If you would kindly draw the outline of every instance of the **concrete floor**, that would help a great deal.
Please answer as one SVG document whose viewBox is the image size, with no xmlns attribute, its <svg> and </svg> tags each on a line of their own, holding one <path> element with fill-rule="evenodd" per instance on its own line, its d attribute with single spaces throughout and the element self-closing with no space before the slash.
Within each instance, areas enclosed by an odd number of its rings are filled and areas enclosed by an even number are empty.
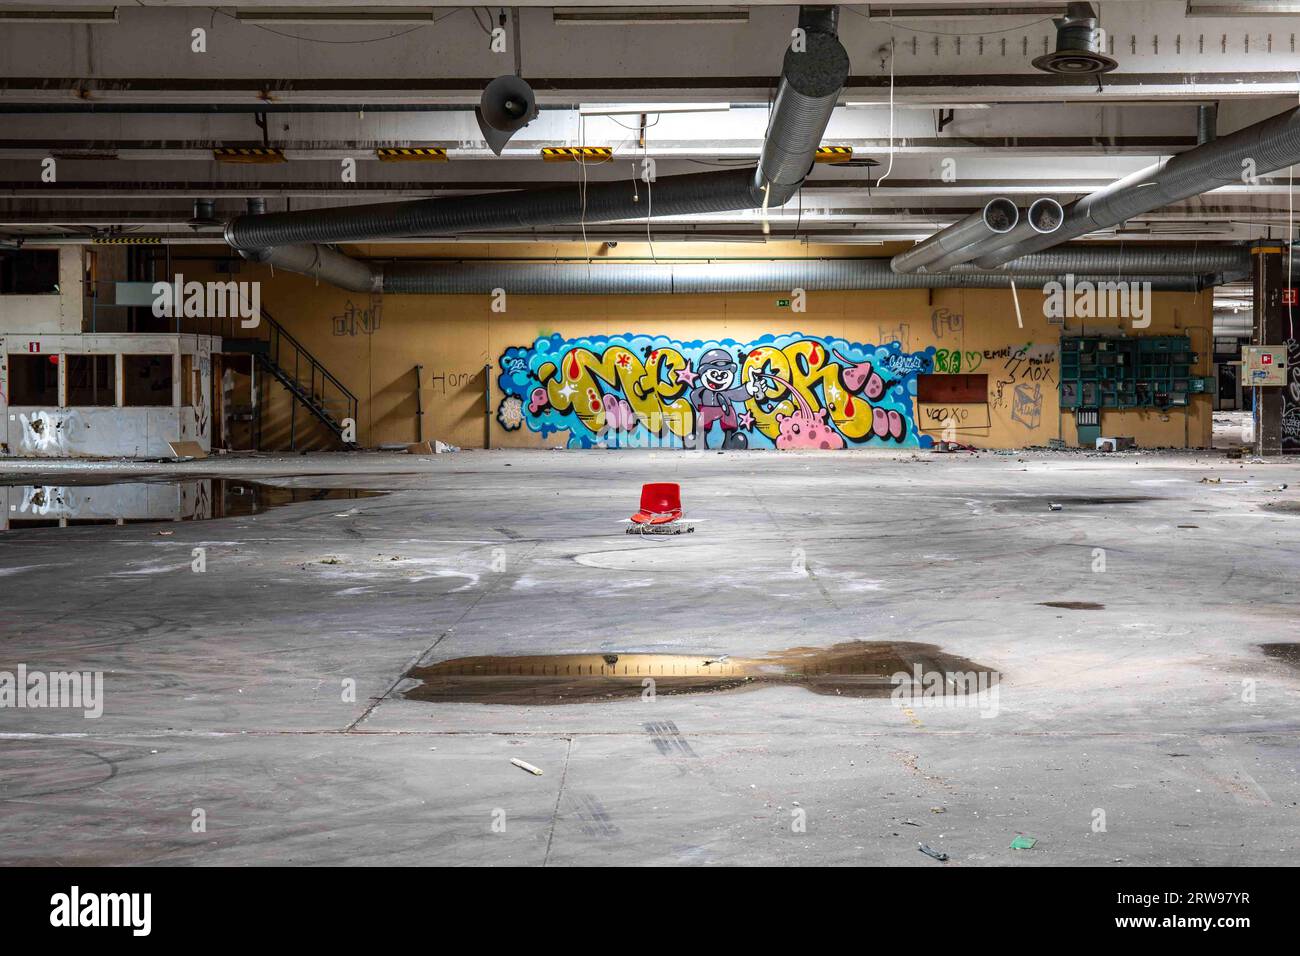
<svg viewBox="0 0 1300 956">
<path fill-rule="evenodd" d="M 1227 461 L 1221 454 L 686 453 L 682 452 L 461 452 L 432 458 L 374 454 L 236 457 L 181 464 L 95 465 L 94 480 L 144 475 L 233 475 L 315 487 L 366 487 L 392 493 L 351 502 L 317 501 L 220 521 L 0 533 L 0 669 L 105 671 L 105 712 L 95 721 L 69 710 L 0 710 L 0 864 L 791 864 L 987 865 L 1294 864 L 1300 828 L 1300 669 L 1260 651 L 1260 643 L 1299 641 L 1300 462 Z M 1001 673 L 997 710 L 818 695 L 798 685 L 548 706 L 436 703 L 401 698 L 410 666 L 472 655 L 652 651 L 734 657 L 852 641 L 928 642 Z M 645 540 L 622 533 L 642 481 L 680 481 L 695 534 Z M 62 482 L 85 464 L 3 461 L 3 480 Z M 207 548 L 207 572 L 190 571 L 192 548 Z M 1043 606 L 1048 601 L 1101 603 L 1093 611 Z M 1007 848 L 1018 833 L 1038 838 L 1032 850 Z M 946 864 L 918 852 L 918 842 L 950 855 Z M 544 769 L 535 777 L 510 764 L 514 757 Z M 343 680 L 356 680 L 356 703 L 343 701 Z"/>
</svg>

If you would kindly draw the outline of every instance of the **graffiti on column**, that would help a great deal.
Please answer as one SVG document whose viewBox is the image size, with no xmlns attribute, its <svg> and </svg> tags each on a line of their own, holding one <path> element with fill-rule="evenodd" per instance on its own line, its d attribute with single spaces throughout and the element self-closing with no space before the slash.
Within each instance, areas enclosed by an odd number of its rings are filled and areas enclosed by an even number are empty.
<svg viewBox="0 0 1300 956">
<path fill-rule="evenodd" d="M 897 341 L 884 346 L 855 343 L 843 339 L 790 333 L 745 343 L 729 340 L 680 342 L 663 336 L 631 334 L 566 339 L 557 334 L 539 338 L 530 346 L 508 347 L 500 357 L 499 386 L 504 395 L 496 419 L 507 430 L 526 428 L 543 436 L 567 432 L 567 446 L 835 449 L 878 446 L 928 447 L 933 440 L 917 431 L 914 413 L 917 375 L 934 371 L 934 348 L 908 353 Z"/>
<path fill-rule="evenodd" d="M 1287 385 L 1282 391 L 1281 430 L 1281 452 L 1286 453 L 1300 453 L 1300 340 L 1290 339 L 1287 343 Z"/>
</svg>

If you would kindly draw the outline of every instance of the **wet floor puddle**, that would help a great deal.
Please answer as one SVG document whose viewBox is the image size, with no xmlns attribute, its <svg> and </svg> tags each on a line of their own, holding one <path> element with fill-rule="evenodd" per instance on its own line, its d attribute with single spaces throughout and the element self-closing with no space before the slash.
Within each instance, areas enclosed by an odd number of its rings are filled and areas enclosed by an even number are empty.
<svg viewBox="0 0 1300 956">
<path fill-rule="evenodd" d="M 1282 642 L 1278 643 L 1267 643 L 1259 645 L 1265 655 L 1296 668 L 1300 670 L 1300 643 L 1290 642 Z"/>
<path fill-rule="evenodd" d="M 853 697 L 888 697 L 900 683 L 912 683 L 934 673 L 957 688 L 986 689 L 998 683 L 998 673 L 966 659 L 944 653 L 936 645 L 904 642 L 846 642 L 827 648 L 799 647 L 756 658 L 716 657 L 647 653 L 464 657 L 412 668 L 405 676 L 421 682 L 403 693 L 407 699 L 436 702 L 547 705 L 642 697 L 651 678 L 655 694 L 688 694 L 726 691 L 744 687 L 794 685 L 822 695 Z"/>
<path fill-rule="evenodd" d="M 286 487 L 233 478 L 198 478 L 188 479 L 52 485 L 44 484 L 0 484 L 0 530 L 18 531 L 45 528 L 207 520 L 255 515 L 276 507 L 309 501 L 344 500 L 378 496 L 383 493 L 353 488 L 320 488 Z"/>
<path fill-rule="evenodd" d="M 1047 601 L 1045 602 L 1039 602 L 1039 606 L 1075 610 L 1100 610 L 1105 609 L 1106 605 L 1102 603 L 1083 601 Z"/>
<path fill-rule="evenodd" d="M 1034 513 L 1048 510 L 1049 504 L 1060 504 L 1065 512 L 1075 508 L 1090 508 L 1132 505 L 1164 500 L 1158 496 L 1135 495 L 1131 496 L 1066 496 L 1047 495 L 1043 496 L 1019 496 L 1015 498 L 995 498 L 991 503 L 994 509 L 1001 512 Z"/>
</svg>

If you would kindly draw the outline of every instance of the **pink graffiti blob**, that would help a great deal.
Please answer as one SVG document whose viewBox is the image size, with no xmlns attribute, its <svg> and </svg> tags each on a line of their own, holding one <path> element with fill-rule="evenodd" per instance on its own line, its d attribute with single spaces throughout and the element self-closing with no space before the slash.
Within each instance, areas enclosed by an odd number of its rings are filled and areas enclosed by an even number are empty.
<svg viewBox="0 0 1300 956">
<path fill-rule="evenodd" d="M 606 419 L 606 426 L 625 431 L 631 431 L 637 426 L 638 420 L 635 413 L 629 403 L 624 400 L 613 395 L 608 394 L 603 397 L 603 403 Z"/>
<path fill-rule="evenodd" d="M 814 412 L 800 393 L 796 391 L 790 383 L 777 376 L 768 374 L 767 377 L 783 385 L 799 404 L 800 410 L 782 418 L 778 422 L 779 432 L 774 442 L 778 450 L 808 449 L 844 449 L 845 442 L 835 429 L 826 422 L 827 411 L 823 409 Z"/>
<path fill-rule="evenodd" d="M 899 441 L 903 439 L 905 432 L 904 422 L 901 415 L 896 410 L 887 410 L 877 407 L 873 409 L 872 424 L 872 432 L 881 439 L 892 438 Z"/>
<path fill-rule="evenodd" d="M 850 366 L 842 372 L 844 383 L 852 393 L 862 392 L 869 399 L 873 401 L 878 400 L 885 391 L 886 383 L 869 362 L 865 361 L 856 364 L 834 349 L 833 355 Z"/>
<path fill-rule="evenodd" d="M 530 413 L 536 414 L 544 409 L 549 405 L 549 401 L 547 393 L 544 388 L 538 387 L 532 391 L 528 408 Z"/>
</svg>

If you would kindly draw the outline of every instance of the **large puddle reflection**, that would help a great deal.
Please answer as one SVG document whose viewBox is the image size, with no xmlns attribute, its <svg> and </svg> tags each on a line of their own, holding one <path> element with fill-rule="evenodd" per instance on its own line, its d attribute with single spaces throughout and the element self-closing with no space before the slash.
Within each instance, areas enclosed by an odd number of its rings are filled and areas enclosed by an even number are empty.
<svg viewBox="0 0 1300 956">
<path fill-rule="evenodd" d="M 0 532 L 79 526 L 206 520 L 253 515 L 271 508 L 299 502 L 372 497 L 381 493 L 362 490 L 283 487 L 240 479 L 222 478 L 118 482 L 99 484 L 0 484 Z"/>
<path fill-rule="evenodd" d="M 714 657 L 647 653 L 464 657 L 412 668 L 406 676 L 421 682 L 404 693 L 407 699 L 444 702 L 546 705 L 641 697 L 650 689 L 658 695 L 725 691 L 748 686 L 795 685 L 819 694 L 853 697 L 888 697 L 899 684 L 893 675 L 907 674 L 909 684 L 920 680 L 920 675 L 941 675 L 939 681 L 967 688 L 972 693 L 998 684 L 998 673 L 969 660 L 948 654 L 931 644 L 856 641 L 825 648 L 798 647 L 757 658 Z"/>
</svg>

